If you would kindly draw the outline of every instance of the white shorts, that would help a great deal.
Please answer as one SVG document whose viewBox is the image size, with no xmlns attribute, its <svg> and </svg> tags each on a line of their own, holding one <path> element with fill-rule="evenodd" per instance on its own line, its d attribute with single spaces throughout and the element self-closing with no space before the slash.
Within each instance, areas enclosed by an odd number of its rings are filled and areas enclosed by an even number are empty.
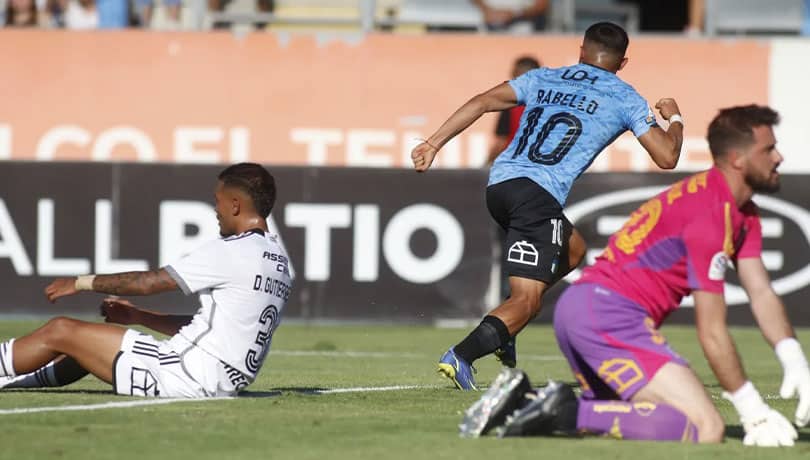
<svg viewBox="0 0 810 460">
<path fill-rule="evenodd" d="M 149 335 L 128 328 L 122 340 L 120 350 L 113 363 L 113 386 L 116 393 L 121 395 L 170 398 L 195 398 L 229 396 L 233 396 L 251 382 L 241 373 L 178 335 L 167 341 L 160 341 Z"/>
</svg>

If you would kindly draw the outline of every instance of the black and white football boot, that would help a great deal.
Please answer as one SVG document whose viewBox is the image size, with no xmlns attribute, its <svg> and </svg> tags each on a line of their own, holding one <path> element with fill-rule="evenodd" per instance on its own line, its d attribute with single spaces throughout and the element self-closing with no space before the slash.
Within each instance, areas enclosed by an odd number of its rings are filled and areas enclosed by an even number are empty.
<svg viewBox="0 0 810 460">
<path fill-rule="evenodd" d="M 465 413 L 459 428 L 461 437 L 477 437 L 487 434 L 490 430 L 503 424 L 507 416 L 519 409 L 530 401 L 526 398 L 526 394 L 532 394 L 533 390 L 526 374 L 521 369 L 504 368 L 481 397 Z"/>
<path fill-rule="evenodd" d="M 570 385 L 551 380 L 547 386 L 538 389 L 527 395 L 528 402 L 507 416 L 504 425 L 496 431 L 500 437 L 551 435 L 559 434 L 566 435 L 576 435 L 576 426 L 578 406 L 578 400 Z"/>
</svg>

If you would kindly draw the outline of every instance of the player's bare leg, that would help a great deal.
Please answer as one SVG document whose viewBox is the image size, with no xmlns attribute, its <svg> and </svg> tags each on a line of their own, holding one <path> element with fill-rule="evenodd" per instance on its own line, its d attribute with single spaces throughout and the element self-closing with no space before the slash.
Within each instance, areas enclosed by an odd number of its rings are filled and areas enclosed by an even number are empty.
<svg viewBox="0 0 810 460">
<path fill-rule="evenodd" d="M 510 297 L 484 317 L 481 323 L 463 340 L 443 355 L 439 364 L 439 371 L 452 380 L 459 389 L 475 389 L 472 365 L 474 361 L 493 352 L 505 366 L 516 367 L 515 336 L 540 312 L 542 296 L 550 285 L 542 281 L 510 275 Z M 568 264 L 557 278 L 561 279 L 580 263 L 584 257 L 586 248 L 585 241 L 576 229 L 572 228 L 567 247 Z"/>
<path fill-rule="evenodd" d="M 536 310 L 530 312 L 522 327 L 518 324 L 524 320 L 522 317 L 513 318 L 517 321 L 510 321 L 511 325 L 507 324 L 511 337 L 509 341 L 498 348 L 494 353 L 497 358 L 504 365 L 508 367 L 516 367 L 517 363 L 516 343 L 515 338 L 518 333 L 537 315 L 542 307 L 541 300 L 536 305 Z M 562 279 L 582 262 L 584 258 L 586 250 L 586 244 L 580 233 L 576 229 L 572 227 L 572 232 L 568 240 L 568 264 L 560 274 L 557 279 Z M 547 287 L 546 285 L 540 294 L 541 299 Z M 501 320 L 505 322 L 503 317 L 499 316 Z M 508 315 L 508 311 L 503 312 Z"/>
<path fill-rule="evenodd" d="M 568 264 L 567 271 L 560 276 L 560 279 L 564 277 L 574 269 L 581 263 L 585 256 L 587 248 L 587 244 L 581 234 L 576 228 L 572 228 L 572 232 L 568 241 Z"/>
<path fill-rule="evenodd" d="M 722 441 L 725 426 L 721 417 L 712 403 L 702 384 L 692 370 L 685 366 L 669 361 L 661 367 L 652 379 L 632 396 L 630 401 L 581 399 L 577 409 L 576 425 L 579 431 L 597 434 L 607 434 L 620 439 L 694 442 L 711 443 Z"/>
<path fill-rule="evenodd" d="M 115 325 L 91 323 L 58 316 L 30 334 L 2 344 L 0 361 L 3 365 L 5 375 L 23 374 L 37 370 L 62 355 L 69 355 L 83 368 L 106 382 L 111 383 L 113 379 L 113 362 L 120 348 L 125 329 Z M 12 362 L 13 368 L 7 369 Z"/>
<path fill-rule="evenodd" d="M 510 297 L 488 314 L 494 316 L 500 319 L 506 327 L 510 336 L 514 336 L 519 332 L 539 313 L 541 306 L 541 298 L 549 285 L 541 281 L 513 276 L 509 276 L 510 292 Z"/>
<path fill-rule="evenodd" d="M 721 442 L 724 434 L 724 422 L 712 403 L 702 384 L 690 368 L 673 362 L 668 362 L 661 367 L 652 379 L 632 396 L 631 401 L 580 399 L 577 411 L 577 427 L 579 431 L 597 434 L 607 434 L 621 439 L 695 442 L 708 443 Z"/>
<path fill-rule="evenodd" d="M 642 401 L 668 405 L 682 413 L 697 427 L 699 442 L 722 442 L 725 426 L 722 418 L 712 402 L 703 385 L 692 369 L 675 363 L 670 362 L 662 366 L 648 384 L 638 391 L 631 399 L 635 402 Z"/>
</svg>

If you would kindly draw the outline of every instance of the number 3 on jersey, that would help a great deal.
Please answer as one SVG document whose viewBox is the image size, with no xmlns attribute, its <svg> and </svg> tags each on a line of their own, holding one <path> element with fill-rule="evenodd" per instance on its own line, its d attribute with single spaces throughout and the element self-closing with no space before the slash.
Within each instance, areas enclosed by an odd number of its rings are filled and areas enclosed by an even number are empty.
<svg viewBox="0 0 810 460">
<path fill-rule="evenodd" d="M 528 157 L 532 162 L 547 165 L 557 164 L 565 157 L 576 142 L 582 132 L 582 122 L 575 116 L 567 112 L 559 112 L 550 116 L 548 120 L 543 124 L 535 140 L 529 148 Z M 544 107 L 536 107 L 528 113 L 525 127 L 519 139 L 513 158 L 520 156 L 526 147 L 544 111 Z M 567 130 L 558 144 L 549 154 L 540 153 L 540 148 L 550 134 L 559 124 L 567 125 Z"/>
<path fill-rule="evenodd" d="M 248 370 L 254 373 L 258 371 L 268 351 L 272 339 L 272 335 L 279 322 L 279 317 L 277 307 L 270 305 L 262 311 L 258 321 L 262 326 L 258 333 L 254 343 L 258 347 L 253 347 L 249 350 L 245 359 L 245 365 Z"/>
</svg>

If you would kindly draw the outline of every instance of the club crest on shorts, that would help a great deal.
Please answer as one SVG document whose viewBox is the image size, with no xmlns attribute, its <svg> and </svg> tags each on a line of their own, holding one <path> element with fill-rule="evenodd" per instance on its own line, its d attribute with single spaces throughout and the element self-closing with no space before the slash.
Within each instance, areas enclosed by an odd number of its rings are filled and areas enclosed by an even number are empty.
<svg viewBox="0 0 810 460">
<path fill-rule="evenodd" d="M 729 258 L 726 253 L 721 251 L 715 254 L 712 258 L 710 263 L 708 277 L 710 280 L 719 281 L 724 280 L 726 270 L 729 264 Z"/>
<path fill-rule="evenodd" d="M 160 392 L 158 388 L 157 381 L 153 375 L 148 369 L 133 367 L 131 370 L 130 380 L 131 388 L 130 394 L 134 396 L 155 397 L 159 396 Z"/>
<path fill-rule="evenodd" d="M 509 247 L 507 261 L 526 265 L 537 266 L 539 258 L 539 253 L 534 245 L 524 240 L 515 242 L 510 248 Z"/>
</svg>

